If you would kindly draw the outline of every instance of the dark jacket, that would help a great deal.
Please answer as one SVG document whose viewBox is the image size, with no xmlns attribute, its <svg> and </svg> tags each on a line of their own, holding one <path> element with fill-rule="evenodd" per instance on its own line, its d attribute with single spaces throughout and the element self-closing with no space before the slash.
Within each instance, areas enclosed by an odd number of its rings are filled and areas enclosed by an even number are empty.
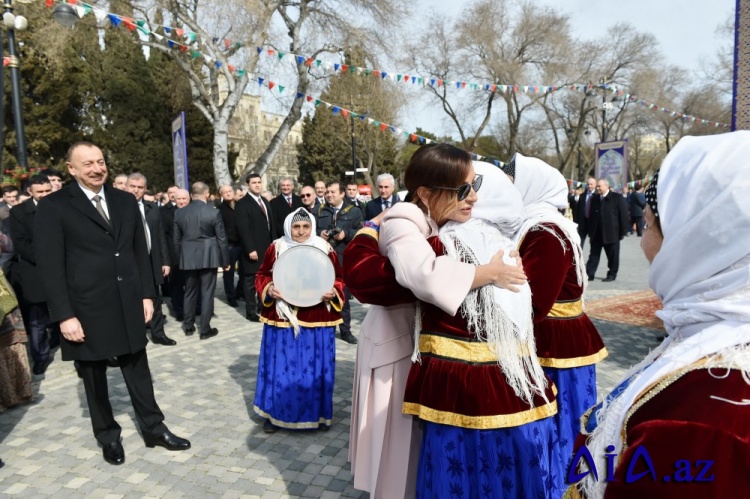
<svg viewBox="0 0 750 499">
<path fill-rule="evenodd" d="M 156 204 L 151 202 L 143 202 L 144 206 L 145 218 L 149 229 L 151 240 L 151 249 L 150 253 L 151 265 L 154 277 L 154 281 L 156 285 L 161 285 L 164 281 L 162 270 L 162 266 L 171 266 L 171 261 L 169 251 L 160 211 Z"/>
<path fill-rule="evenodd" d="M 573 221 L 579 225 L 579 229 L 588 234 L 586 225 L 585 210 L 586 198 L 588 194 L 588 189 L 584 189 L 579 198 L 577 202 L 575 210 L 573 212 Z M 596 191 L 593 191 L 592 196 L 592 203 L 593 201 L 593 197 L 597 197 Z"/>
<path fill-rule="evenodd" d="M 142 350 L 147 344 L 143 311 L 143 299 L 155 297 L 155 291 L 141 214 L 133 195 L 105 185 L 103 191 L 107 203 L 111 227 L 101 216 L 75 181 L 62 189 L 43 198 L 37 207 L 34 232 L 35 252 L 37 268 L 41 277 L 52 323 L 74 317 L 80 321 L 86 340 L 81 343 L 71 343 L 61 337 L 63 360 L 100 360 Z"/>
<path fill-rule="evenodd" d="M 14 207 L 10 212 L 9 221 L 10 235 L 13 242 L 17 264 L 13 272 L 21 275 L 14 275 L 14 279 L 20 283 L 24 299 L 30 303 L 41 303 L 45 302 L 44 292 L 36 261 L 34 241 L 34 228 L 37 208 L 33 199 L 29 199 Z"/>
<path fill-rule="evenodd" d="M 588 226 L 588 235 L 593 238 L 597 231 L 601 230 L 602 240 L 604 244 L 610 244 L 618 242 L 625 237 L 629 228 L 629 217 L 624 197 L 620 194 L 610 190 L 606 197 L 602 198 L 599 194 L 595 194 L 591 200 L 590 215 Z"/>
<path fill-rule="evenodd" d="M 365 208 L 366 204 L 356 199 L 353 200 L 348 197 L 344 197 L 344 205 L 346 206 L 351 205 L 357 207 L 361 212 L 364 221 L 365 213 Z"/>
<path fill-rule="evenodd" d="M 365 214 L 364 218 L 368 221 L 383 212 L 383 199 L 379 197 L 372 200 L 366 204 L 365 209 Z M 394 193 L 390 199 L 391 207 L 396 203 L 400 201 L 398 195 Z"/>
<path fill-rule="evenodd" d="M 247 194 L 239 201 L 235 205 L 238 232 L 243 250 L 242 257 L 245 274 L 253 274 L 257 272 L 263 260 L 266 250 L 274 239 L 275 229 L 275 221 L 270 203 L 262 197 L 259 198 L 268 212 L 268 220 L 256 200 L 251 194 Z M 248 255 L 254 251 L 259 255 L 257 260 L 251 261 Z"/>
<path fill-rule="evenodd" d="M 274 219 L 274 227 L 273 238 L 275 239 L 284 236 L 283 227 L 284 221 L 289 214 L 296 209 L 304 207 L 300 197 L 292 193 L 292 204 L 291 208 L 281 193 L 279 195 L 271 200 L 270 204 Z"/>
<path fill-rule="evenodd" d="M 165 236 L 167 242 L 168 252 L 170 258 L 170 262 L 173 269 L 179 268 L 179 256 L 177 253 L 174 243 L 174 215 L 177 209 L 176 205 L 170 202 L 167 205 L 160 207 L 159 211 L 162 216 L 162 224 Z"/>
<path fill-rule="evenodd" d="M 360 210 L 352 205 L 343 205 L 336 215 L 334 208 L 324 204 L 320 209 L 317 215 L 316 226 L 316 233 L 319 237 L 322 231 L 329 231 L 334 226 L 341 228 L 345 235 L 344 239 L 338 241 L 332 238 L 328 239 L 329 243 L 337 253 L 339 257 L 339 262 L 343 264 L 343 253 L 346 246 L 354 237 L 356 233 L 362 226 L 363 219 Z"/>
<path fill-rule="evenodd" d="M 239 234 L 238 234 L 235 209 L 228 203 L 223 201 L 219 204 L 218 208 L 221 214 L 227 238 L 228 244 L 234 246 L 240 244 Z"/>
<path fill-rule="evenodd" d="M 643 217 L 646 204 L 645 194 L 640 192 L 633 192 L 630 198 L 630 217 Z"/>
<path fill-rule="evenodd" d="M 177 210 L 175 214 L 174 231 L 175 248 L 179 255 L 180 269 L 187 270 L 212 269 L 229 266 L 229 251 L 224 228 L 220 212 L 204 201 L 194 201 L 185 207 Z"/>
</svg>

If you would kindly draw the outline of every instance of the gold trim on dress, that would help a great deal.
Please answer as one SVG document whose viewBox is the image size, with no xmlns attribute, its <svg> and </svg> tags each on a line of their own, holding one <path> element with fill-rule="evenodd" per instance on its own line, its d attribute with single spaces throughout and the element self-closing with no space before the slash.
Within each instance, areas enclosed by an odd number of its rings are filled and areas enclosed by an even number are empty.
<svg viewBox="0 0 750 499">
<path fill-rule="evenodd" d="M 326 327 L 335 326 L 344 322 L 341 318 L 334 321 L 324 322 L 314 322 L 298 321 L 300 326 L 313 328 L 316 327 Z M 260 322 L 273 326 L 283 328 L 288 328 L 293 326 L 287 321 L 276 321 L 260 316 Z"/>
<path fill-rule="evenodd" d="M 339 295 L 338 290 L 334 289 L 335 298 L 330 300 L 329 302 L 330 304 L 336 312 L 341 312 L 343 308 L 344 304 L 344 299 Z"/>
<path fill-rule="evenodd" d="M 419 417 L 421 419 L 435 423 L 480 430 L 516 427 L 555 415 L 557 411 L 557 404 L 555 400 L 544 405 L 515 413 L 509 414 L 482 416 L 471 416 L 445 411 L 436 410 L 416 403 L 404 402 L 402 412 Z"/>
<path fill-rule="evenodd" d="M 471 341 L 467 339 L 451 338 L 422 332 L 419 337 L 419 350 L 421 354 L 431 354 L 445 358 L 458 360 L 473 363 L 488 363 L 497 362 L 498 358 L 493 352 L 488 343 L 480 341 Z M 523 355 L 528 355 L 528 347 L 522 346 L 521 349 Z"/>
<path fill-rule="evenodd" d="M 271 307 L 275 301 L 275 299 L 273 298 L 267 299 L 269 298 L 268 294 L 269 288 L 273 285 L 273 281 L 270 281 L 263 289 L 261 293 L 261 301 L 264 307 Z"/>
<path fill-rule="evenodd" d="M 364 227 L 360 229 L 359 229 L 355 235 L 355 237 L 359 235 L 365 235 L 373 238 L 377 241 L 379 241 L 379 232 L 373 228 L 371 227 Z"/>
<path fill-rule="evenodd" d="M 318 422 L 294 423 L 290 423 L 278 420 L 274 418 L 257 406 L 255 404 L 253 408 L 256 414 L 271 421 L 276 426 L 288 429 L 317 429 L 321 423 L 329 427 L 333 424 L 331 419 L 319 418 Z"/>
<path fill-rule="evenodd" d="M 608 352 L 605 346 L 598 352 L 587 356 L 568 358 L 551 358 L 541 357 L 538 359 L 541 366 L 545 367 L 562 368 L 572 368 L 586 366 L 598 363 L 599 362 L 608 356 Z"/>
<path fill-rule="evenodd" d="M 547 316 L 547 318 L 575 318 L 581 316 L 583 313 L 583 303 L 581 298 L 571 301 L 563 301 L 555 302 Z"/>
</svg>

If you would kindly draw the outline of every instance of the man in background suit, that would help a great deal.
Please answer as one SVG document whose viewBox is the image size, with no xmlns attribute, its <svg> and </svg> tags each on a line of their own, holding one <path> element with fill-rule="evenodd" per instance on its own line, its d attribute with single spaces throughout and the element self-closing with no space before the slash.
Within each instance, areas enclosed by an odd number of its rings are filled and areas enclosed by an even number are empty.
<svg viewBox="0 0 750 499">
<path fill-rule="evenodd" d="M 579 196 L 577 207 L 573 214 L 573 221 L 578 224 L 578 232 L 581 239 L 581 248 L 583 248 L 585 243 L 586 237 L 590 232 L 588 227 L 589 223 L 591 208 L 591 202 L 596 194 L 596 181 L 593 177 L 586 180 L 586 188 L 583 193 Z"/>
<path fill-rule="evenodd" d="M 126 458 L 120 440 L 121 428 L 114 418 L 108 395 L 106 358 L 117 357 L 146 446 L 160 445 L 170 450 L 190 449 L 190 442 L 171 433 L 163 422 L 164 417 L 155 400 L 152 380 L 145 347 L 147 343 L 145 325 L 151 318 L 155 293 L 143 224 L 135 199 L 131 194 L 106 186 L 107 168 L 101 149 L 88 142 L 78 142 L 69 149 L 66 164 L 74 182 L 41 200 L 37 208 L 34 236 L 37 267 L 43 283 L 51 320 L 60 321 L 63 360 L 78 360 L 95 437 L 102 446 L 105 462 L 121 465 Z"/>
<path fill-rule="evenodd" d="M 394 178 L 391 174 L 382 174 L 377 177 L 377 186 L 379 191 L 380 197 L 372 200 L 365 205 L 365 219 L 369 220 L 375 217 L 388 208 L 389 208 L 399 201 L 398 195 L 394 194 L 395 184 Z"/>
<path fill-rule="evenodd" d="M 134 195 L 138 203 L 139 210 L 143 218 L 156 293 L 154 300 L 154 312 L 149 326 L 153 343 L 168 346 L 176 345 L 176 342 L 165 335 L 164 326 L 165 321 L 162 309 L 162 302 L 158 292 L 159 287 L 170 272 L 170 261 L 166 239 L 159 210 L 154 203 L 145 202 L 144 197 L 147 187 L 147 178 L 140 173 L 132 173 L 127 178 L 126 188 Z"/>
<path fill-rule="evenodd" d="M 322 181 L 315 181 L 314 188 L 316 196 L 316 203 L 318 206 L 322 205 L 326 203 L 326 182 Z"/>
<path fill-rule="evenodd" d="M 229 305 L 233 307 L 238 307 L 237 297 L 244 294 L 240 290 L 244 283 L 244 275 L 240 273 L 240 278 L 236 287 L 234 283 L 235 268 L 240 260 L 242 252 L 237 226 L 235 209 L 236 201 L 235 187 L 226 183 L 221 187 L 219 191 L 221 198 L 218 208 L 221 214 L 228 242 L 230 259 L 229 266 L 229 271 L 223 273 L 223 284 L 226 298 Z"/>
<path fill-rule="evenodd" d="M 33 233 L 38 202 L 52 192 L 52 186 L 46 176 L 38 175 L 33 175 L 29 180 L 28 190 L 32 198 L 18 205 L 11 210 L 9 219 L 10 231 L 16 258 L 18 262 L 18 275 L 21 291 L 20 302 L 27 303 L 27 311 L 26 315 L 29 338 L 29 350 L 34 363 L 32 371 L 35 375 L 43 375 L 52 359 L 50 352 L 51 347 L 47 334 L 47 327 L 51 325 L 48 310 L 41 279 L 37 268 Z"/>
<path fill-rule="evenodd" d="M 644 211 L 646 204 L 646 200 L 643 186 L 640 186 L 636 191 L 631 194 L 629 207 L 631 230 L 633 224 L 635 225 L 637 234 L 638 237 L 642 237 L 644 223 L 643 219 L 644 215 Z"/>
<path fill-rule="evenodd" d="M 274 219 L 274 226 L 273 239 L 284 237 L 283 226 L 286 216 L 296 209 L 303 207 L 301 198 L 293 193 L 294 181 L 292 177 L 286 176 L 279 181 L 280 194 L 271 201 L 270 204 Z"/>
<path fill-rule="evenodd" d="M 597 194 L 593 196 L 588 224 L 589 236 L 591 240 L 591 246 L 590 255 L 586 266 L 589 281 L 593 280 L 598 266 L 602 249 L 606 252 L 608 263 L 608 272 L 604 282 L 611 282 L 615 280 L 619 269 L 619 260 L 620 242 L 628 232 L 629 216 L 623 195 L 610 190 L 609 183 L 606 179 L 600 179 L 596 185 Z"/>
<path fill-rule="evenodd" d="M 179 267 L 179 256 L 176 251 L 174 243 L 174 214 L 178 208 L 176 202 L 176 194 L 180 189 L 177 185 L 168 187 L 167 192 L 170 201 L 159 209 L 162 217 L 162 224 L 165 235 L 171 266 L 171 270 L 164 287 L 167 291 L 164 296 L 170 296 L 170 301 L 172 305 L 172 310 L 177 321 L 182 322 L 184 319 L 184 277 Z M 189 201 L 189 193 L 187 197 Z"/>
<path fill-rule="evenodd" d="M 242 264 L 245 274 L 244 284 L 246 313 L 246 319 L 252 322 L 259 322 L 260 304 L 255 287 L 255 276 L 262 262 L 266 251 L 274 239 L 275 227 L 275 220 L 271 204 L 261 196 L 262 184 L 260 175 L 252 174 L 247 177 L 248 193 L 235 206 L 238 232 L 242 247 Z"/>
<path fill-rule="evenodd" d="M 358 184 L 352 182 L 347 184 L 346 189 L 346 196 L 344 199 L 344 205 L 348 206 L 349 205 L 353 206 L 359 209 L 364 220 L 365 214 L 365 203 L 364 203 L 358 199 L 359 193 L 359 189 Z"/>
<path fill-rule="evenodd" d="M 300 197 L 304 206 L 308 212 L 316 216 L 320 209 L 322 205 L 318 203 L 315 191 L 313 187 L 309 186 L 303 186 L 300 191 Z"/>
<path fill-rule="evenodd" d="M 214 310 L 214 295 L 216 286 L 218 266 L 228 270 L 229 262 L 229 251 L 225 231 L 220 212 L 208 204 L 210 193 L 208 185 L 202 182 L 197 182 L 192 185 L 191 192 L 193 201 L 186 207 L 178 210 L 175 214 L 174 236 L 176 249 L 180 258 L 180 267 L 185 274 L 185 318 L 182 328 L 187 336 L 195 332 L 196 309 L 199 292 L 201 297 L 200 339 L 206 339 L 218 335 L 218 330 L 209 326 Z"/>
</svg>

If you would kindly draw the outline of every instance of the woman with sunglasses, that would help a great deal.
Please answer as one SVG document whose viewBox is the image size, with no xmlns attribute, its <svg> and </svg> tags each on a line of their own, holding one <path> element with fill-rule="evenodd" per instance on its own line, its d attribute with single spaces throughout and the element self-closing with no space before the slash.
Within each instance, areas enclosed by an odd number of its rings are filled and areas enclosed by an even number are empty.
<svg viewBox="0 0 750 499">
<path fill-rule="evenodd" d="M 476 266 L 457 261 L 448 255 L 437 256 L 426 239 L 437 232 L 437 225 L 415 206 L 407 202 L 398 205 L 368 222 L 349 244 L 344 255 L 345 280 L 351 292 L 360 301 L 371 305 L 362 324 L 358 348 L 353 395 L 349 452 L 355 488 L 369 492 L 374 499 L 398 497 L 411 498 L 416 495 L 416 476 L 421 430 L 418 420 L 402 413 L 406 381 L 411 366 L 416 296 L 453 316 L 470 290 L 492 283 L 500 287 L 510 287 L 526 282 L 519 262 L 504 263 L 500 254 L 487 264 Z M 409 258 L 418 264 L 401 269 L 401 278 L 418 290 L 415 294 L 398 284 L 393 267 L 385 254 L 395 246 L 408 249 Z M 398 218 L 384 234 L 379 234 L 379 225 L 384 213 L 399 213 Z M 469 196 L 473 186 L 466 184 L 457 195 L 464 199 Z M 480 188 L 481 180 L 475 179 L 474 188 Z"/>
<path fill-rule="evenodd" d="M 461 305 L 450 311 L 434 306 L 409 279 L 410 269 L 420 266 L 407 245 L 388 235 L 410 223 L 404 209 L 417 210 L 440 230 L 431 232 L 428 242 L 436 256 L 447 255 L 477 268 L 491 259 L 499 249 L 515 247 L 510 238 L 520 226 L 522 209 L 521 197 L 504 174 L 490 165 L 473 164 L 468 153 L 444 143 L 421 147 L 413 156 L 405 173 L 405 182 L 414 202 L 392 209 L 384 218 L 380 233 L 391 241 L 387 251 L 399 283 L 419 297 L 414 357 L 406 385 L 403 410 L 423 421 L 423 431 L 417 476 L 417 497 L 559 497 L 561 491 L 556 488 L 557 477 L 562 471 L 554 460 L 555 448 L 553 416 L 556 412 L 555 394 L 535 355 L 530 292 L 527 284 L 520 285 L 516 294 L 493 286 L 479 286 L 472 290 L 460 289 L 464 294 Z M 460 280 L 454 278 L 439 294 L 455 294 Z M 479 202 L 476 190 L 482 188 Z"/>
</svg>

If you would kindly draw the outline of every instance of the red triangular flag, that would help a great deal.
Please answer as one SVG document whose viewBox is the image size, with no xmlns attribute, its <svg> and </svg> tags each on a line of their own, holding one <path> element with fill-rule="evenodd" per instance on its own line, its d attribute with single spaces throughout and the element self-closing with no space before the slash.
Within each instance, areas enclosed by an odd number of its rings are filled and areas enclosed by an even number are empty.
<svg viewBox="0 0 750 499">
<path fill-rule="evenodd" d="M 135 24 L 133 23 L 133 19 L 128 17 L 123 17 L 122 20 L 128 30 L 132 32 L 135 30 Z"/>
<path fill-rule="evenodd" d="M 348 117 L 349 111 L 345 109 L 341 109 L 341 113 L 344 118 Z"/>
<path fill-rule="evenodd" d="M 385 131 L 387 127 L 388 126 L 384 123 L 381 123 L 380 125 L 380 129 L 381 131 Z"/>
<path fill-rule="evenodd" d="M 341 65 L 341 72 L 345 73 L 349 71 L 349 65 Z"/>
<path fill-rule="evenodd" d="M 380 77 L 380 71 L 376 70 L 374 70 L 372 74 L 376 77 Z"/>
<path fill-rule="evenodd" d="M 55 1 L 56 0 L 46 0 L 45 4 L 47 8 L 51 8 L 54 5 Z"/>
<path fill-rule="evenodd" d="M 174 30 L 176 35 L 181 38 L 184 34 L 184 30 L 178 28 Z"/>
<path fill-rule="evenodd" d="M 308 96 L 310 95 L 306 96 L 306 98 L 307 102 L 311 102 L 313 100 L 312 96 Z"/>
<path fill-rule="evenodd" d="M 314 60 L 313 58 L 309 58 L 305 61 L 305 65 L 310 68 Z"/>
<path fill-rule="evenodd" d="M 273 88 L 275 85 L 275 83 L 269 81 L 268 85 L 269 89 L 273 89 Z"/>
<path fill-rule="evenodd" d="M 268 49 L 268 55 L 271 56 L 274 54 L 274 50 L 272 49 Z"/>
<path fill-rule="evenodd" d="M 417 139 L 417 138 L 416 134 L 411 133 L 409 137 L 411 142 L 415 142 Z"/>
<path fill-rule="evenodd" d="M 235 67 L 233 65 L 229 65 L 227 66 L 230 73 L 233 73 L 235 71 Z"/>
</svg>

